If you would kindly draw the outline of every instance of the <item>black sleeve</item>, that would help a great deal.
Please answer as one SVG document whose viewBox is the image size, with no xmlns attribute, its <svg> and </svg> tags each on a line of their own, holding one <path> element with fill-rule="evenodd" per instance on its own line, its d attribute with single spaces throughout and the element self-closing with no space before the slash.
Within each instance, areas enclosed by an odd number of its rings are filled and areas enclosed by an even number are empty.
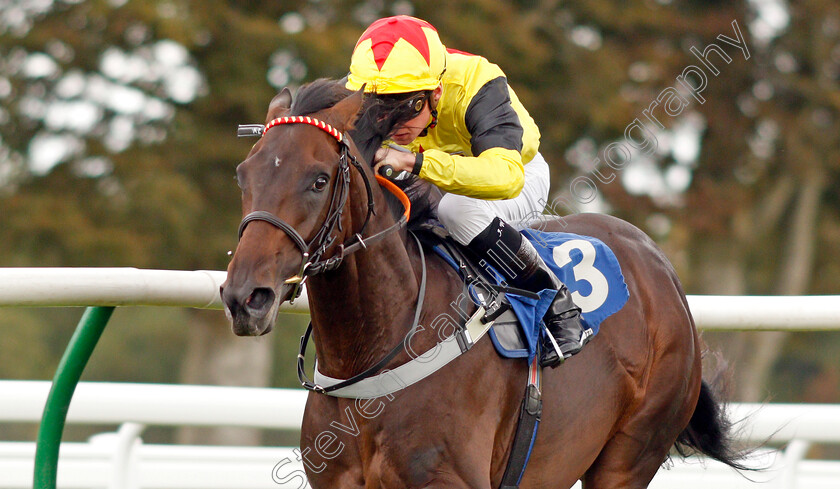
<svg viewBox="0 0 840 489">
<path fill-rule="evenodd" d="M 477 156 L 489 148 L 498 147 L 520 151 L 522 150 L 523 129 L 520 123 L 518 115 L 511 105 L 506 78 L 498 77 L 486 83 L 475 95 L 468 106 L 465 117 L 466 126 L 471 136 L 471 150 L 473 155 Z"/>
</svg>

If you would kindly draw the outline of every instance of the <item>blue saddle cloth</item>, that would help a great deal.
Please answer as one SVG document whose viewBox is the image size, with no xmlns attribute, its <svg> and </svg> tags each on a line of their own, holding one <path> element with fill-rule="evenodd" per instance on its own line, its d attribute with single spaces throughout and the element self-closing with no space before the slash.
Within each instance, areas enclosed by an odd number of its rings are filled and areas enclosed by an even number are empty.
<svg viewBox="0 0 840 489">
<path fill-rule="evenodd" d="M 568 233 L 550 233 L 527 229 L 521 232 L 535 247 L 545 262 L 572 293 L 572 298 L 581 309 L 583 319 L 596 335 L 602 321 L 622 308 L 630 296 L 616 256 L 608 246 L 596 238 Z M 505 294 L 520 324 L 518 344 L 512 345 L 510 341 L 501 340 L 494 327 L 489 334 L 499 354 L 508 358 L 528 358 L 530 362 L 535 355 L 539 336 L 545 329 L 541 327 L 542 318 L 556 294 L 555 290 L 546 289 L 541 292 L 539 300 L 513 294 Z M 495 272 L 497 284 L 503 282 L 503 275 Z"/>
</svg>

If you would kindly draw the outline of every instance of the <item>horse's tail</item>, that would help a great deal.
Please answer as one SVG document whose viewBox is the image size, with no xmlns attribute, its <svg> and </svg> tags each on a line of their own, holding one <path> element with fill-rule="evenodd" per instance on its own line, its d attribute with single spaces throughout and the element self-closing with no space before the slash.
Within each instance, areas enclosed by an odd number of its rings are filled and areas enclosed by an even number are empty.
<svg viewBox="0 0 840 489">
<path fill-rule="evenodd" d="M 736 447 L 733 432 L 733 422 L 729 420 L 721 406 L 716 399 L 711 387 L 703 380 L 697 405 L 688 425 L 677 438 L 675 448 L 683 458 L 693 452 L 699 452 L 738 470 L 756 470 L 744 464 L 744 460 L 752 451 L 748 449 L 740 449 Z"/>
</svg>

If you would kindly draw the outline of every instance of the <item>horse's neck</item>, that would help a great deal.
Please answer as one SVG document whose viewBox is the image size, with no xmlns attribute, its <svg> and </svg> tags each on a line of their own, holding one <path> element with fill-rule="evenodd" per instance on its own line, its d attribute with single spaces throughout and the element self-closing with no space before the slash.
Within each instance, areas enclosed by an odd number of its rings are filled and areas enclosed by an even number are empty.
<svg viewBox="0 0 840 489">
<path fill-rule="evenodd" d="M 417 261 L 397 231 L 380 241 L 348 256 L 337 270 L 309 278 L 308 290 L 316 351 L 319 361 L 319 370 L 326 375 L 338 378 L 345 378 L 357 374 L 378 361 L 403 340 L 412 323 L 418 291 L 418 280 L 412 263 Z M 372 217 L 365 234 L 369 236 L 388 227 L 393 221 L 379 189 L 375 189 L 377 208 L 376 216 Z M 360 228 L 366 214 L 364 206 L 356 205 L 350 210 L 351 218 L 347 229 L 352 232 Z M 357 190 L 347 203 L 364 201 L 367 196 Z"/>
</svg>

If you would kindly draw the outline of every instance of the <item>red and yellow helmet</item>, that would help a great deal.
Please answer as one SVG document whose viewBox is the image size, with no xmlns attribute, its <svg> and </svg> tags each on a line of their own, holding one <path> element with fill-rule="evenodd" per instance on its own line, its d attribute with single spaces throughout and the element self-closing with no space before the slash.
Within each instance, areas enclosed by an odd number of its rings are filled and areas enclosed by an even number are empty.
<svg viewBox="0 0 840 489">
<path fill-rule="evenodd" d="M 412 17 L 403 15 L 380 19 L 371 24 L 358 40 L 351 58 L 350 73 L 345 87 L 351 90 L 358 90 L 365 84 L 365 91 L 380 94 L 394 94 L 436 89 L 439 84 L 446 65 L 446 49 L 439 39 L 436 29 L 426 21 Z"/>
</svg>

